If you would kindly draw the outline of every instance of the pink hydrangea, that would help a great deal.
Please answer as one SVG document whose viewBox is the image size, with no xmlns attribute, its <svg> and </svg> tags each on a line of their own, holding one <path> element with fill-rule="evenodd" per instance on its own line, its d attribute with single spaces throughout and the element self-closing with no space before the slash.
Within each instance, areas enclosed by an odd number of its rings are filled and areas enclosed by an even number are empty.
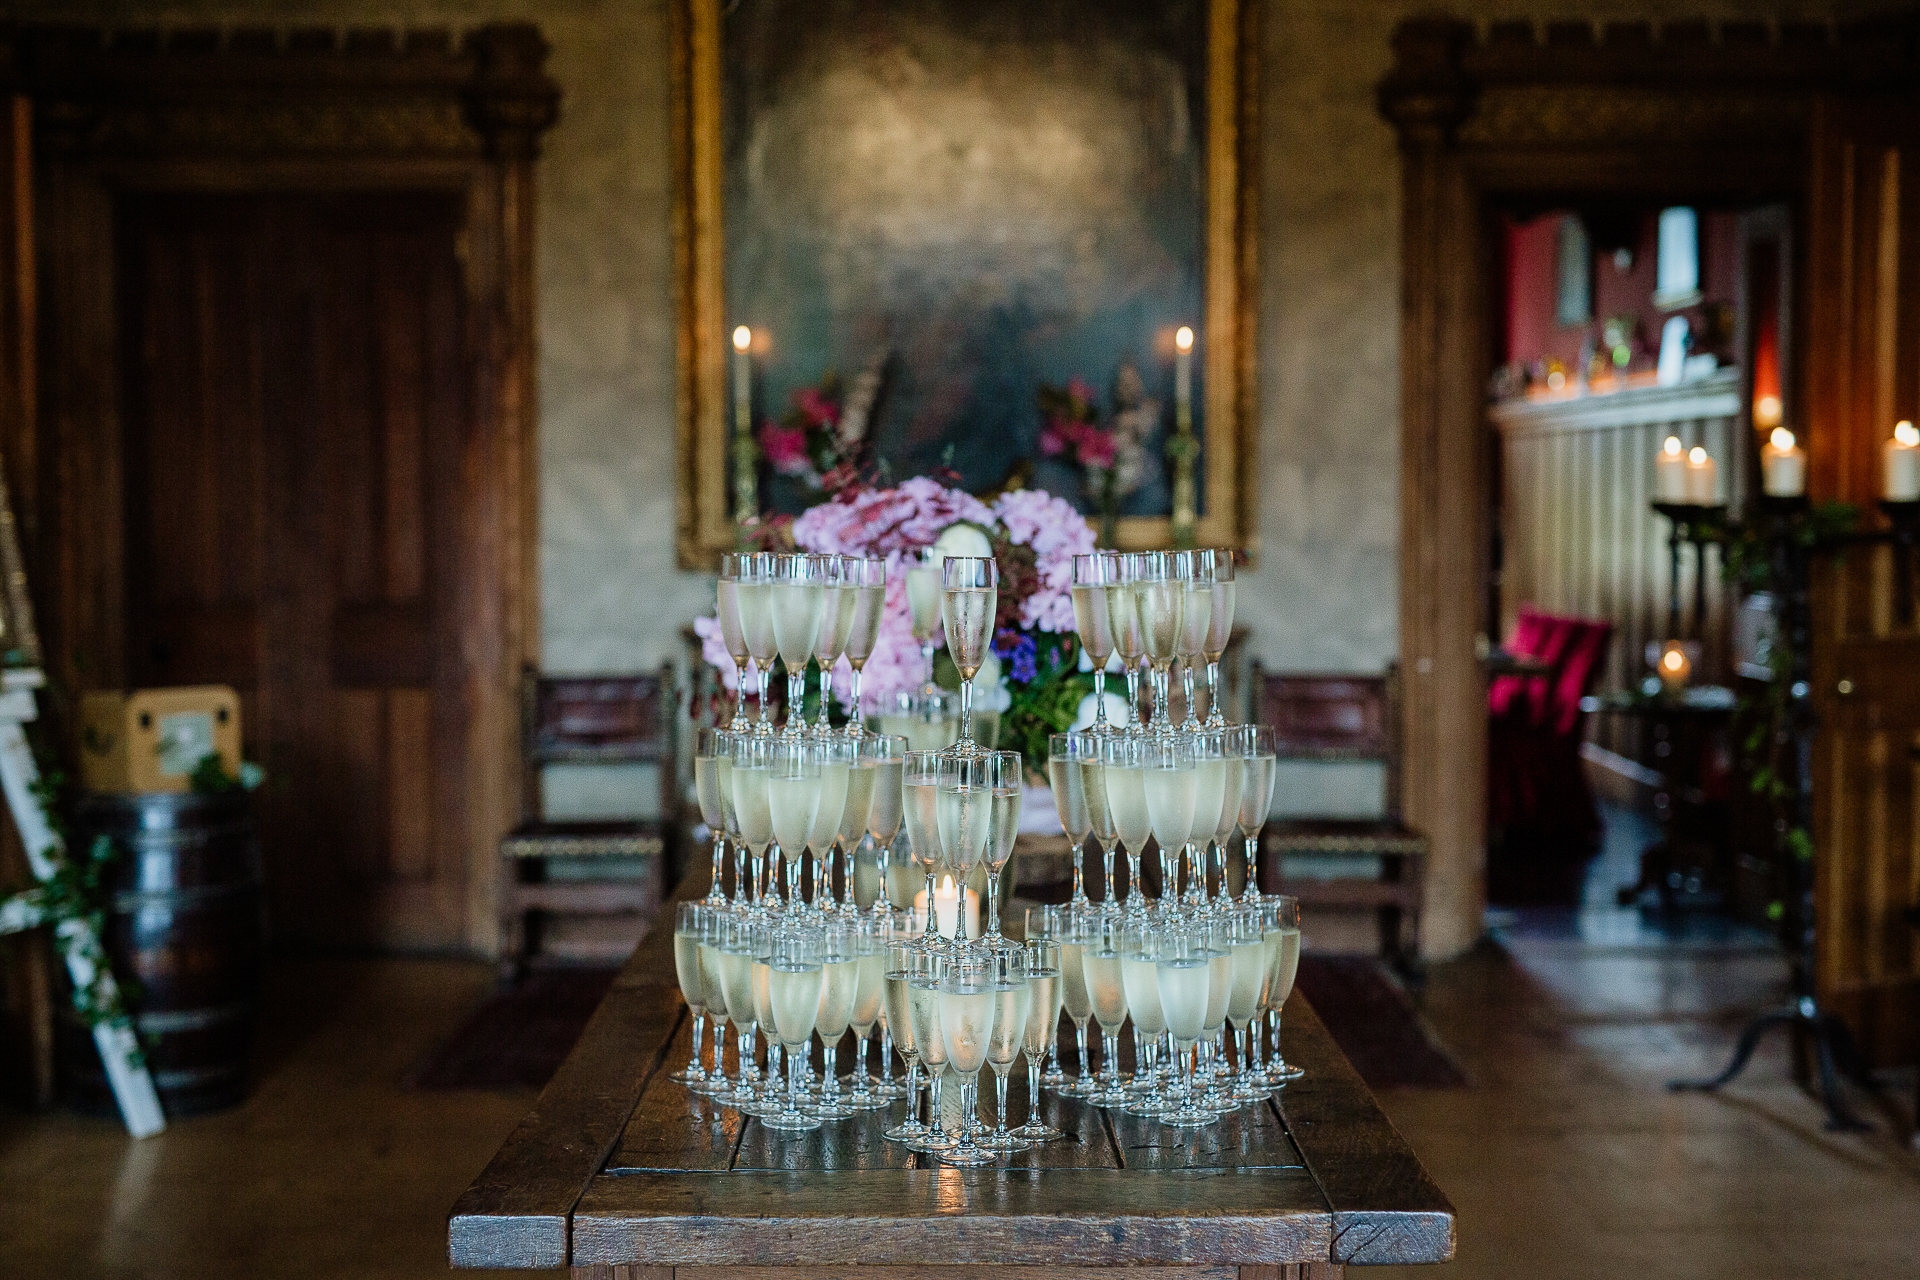
<svg viewBox="0 0 1920 1280">
<path fill-rule="evenodd" d="M 770 463 L 779 473 L 787 475 L 807 475 L 813 470 L 806 446 L 806 432 L 799 428 L 790 428 L 769 421 L 761 428 L 760 443 Z"/>
<path fill-rule="evenodd" d="M 1096 540 L 1091 526 L 1070 502 L 1041 490 L 1014 490 L 1003 495 L 994 506 L 993 516 L 1012 542 L 1033 548 L 1041 585 L 1022 605 L 1021 622 L 1025 628 L 1062 634 L 1074 630 L 1070 590 L 1072 556 L 1093 552 Z"/>
</svg>

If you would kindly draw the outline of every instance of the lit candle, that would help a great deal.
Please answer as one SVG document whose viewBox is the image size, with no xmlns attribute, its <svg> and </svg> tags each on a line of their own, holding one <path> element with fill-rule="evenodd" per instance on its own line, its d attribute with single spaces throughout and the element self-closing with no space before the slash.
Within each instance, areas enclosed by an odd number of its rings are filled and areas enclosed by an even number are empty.
<svg viewBox="0 0 1920 1280">
<path fill-rule="evenodd" d="M 1668 641 L 1663 649 L 1658 666 L 1658 674 L 1664 689 L 1671 694 L 1684 690 L 1691 674 L 1691 660 L 1682 643 L 1677 641 Z"/>
<path fill-rule="evenodd" d="M 977 938 L 982 936 L 980 921 L 980 900 L 978 894 L 957 885 L 951 875 L 942 877 L 935 889 L 934 900 L 934 917 L 936 932 L 951 938 L 957 936 L 956 931 L 961 912 L 960 901 L 964 892 L 967 938 Z M 927 903 L 927 895 L 924 889 L 914 895 L 914 909 L 924 921 Z"/>
<path fill-rule="evenodd" d="M 1893 438 L 1885 445 L 1884 499 L 1891 502 L 1907 502 L 1920 501 L 1920 433 L 1911 421 L 1901 421 L 1894 429 Z"/>
<path fill-rule="evenodd" d="M 1804 492 L 1806 455 L 1798 446 L 1792 432 L 1784 427 L 1775 427 L 1771 433 L 1769 441 L 1761 450 L 1764 492 L 1769 496 L 1787 498 L 1799 498 Z"/>
<path fill-rule="evenodd" d="M 1176 356 L 1176 410 L 1181 424 L 1190 421 L 1191 405 L 1191 366 L 1194 332 L 1191 327 L 1181 326 L 1175 334 Z"/>
<path fill-rule="evenodd" d="M 1669 503 L 1682 503 L 1687 501 L 1687 479 L 1685 449 L 1677 436 L 1668 436 L 1656 458 L 1655 495 L 1657 501 Z"/>
<path fill-rule="evenodd" d="M 1713 505 L 1718 497 L 1717 470 L 1715 462 L 1703 447 L 1696 446 L 1688 452 L 1685 478 L 1686 502 L 1696 505 Z"/>
<path fill-rule="evenodd" d="M 733 331 L 732 340 L 734 350 L 733 373 L 733 390 L 735 427 L 737 434 L 746 435 L 751 432 L 751 376 L 750 351 L 753 335 L 749 326 L 740 325 Z"/>
<path fill-rule="evenodd" d="M 1777 395 L 1763 394 L 1754 401 L 1753 417 L 1755 424 L 1763 428 L 1771 428 L 1779 426 L 1782 420 L 1782 403 Z"/>
</svg>

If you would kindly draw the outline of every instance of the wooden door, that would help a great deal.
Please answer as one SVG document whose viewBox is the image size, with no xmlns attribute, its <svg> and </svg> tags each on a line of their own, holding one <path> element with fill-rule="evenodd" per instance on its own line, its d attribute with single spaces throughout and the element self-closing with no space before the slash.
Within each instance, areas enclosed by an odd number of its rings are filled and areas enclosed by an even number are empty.
<svg viewBox="0 0 1920 1280">
<path fill-rule="evenodd" d="M 1907 914 L 1920 899 L 1920 832 L 1915 775 L 1920 765 L 1920 629 L 1900 610 L 1892 548 L 1880 546 L 1822 561 L 1816 572 L 1812 655 L 1815 704 L 1821 727 L 1815 758 L 1817 977 L 1825 1007 L 1846 1019 L 1875 1064 L 1913 1061 L 1920 1052 L 1920 934 Z M 1867 527 L 1885 527 L 1875 503 L 1882 490 L 1882 450 L 1897 420 L 1920 418 L 1920 116 L 1910 98 L 1822 104 L 1815 117 L 1809 209 L 1808 322 L 1804 345 L 1812 495 L 1860 504 Z"/>
<path fill-rule="evenodd" d="M 448 194 L 145 194 L 121 199 L 116 212 L 125 476 L 126 662 L 134 685 L 228 683 L 240 690 L 247 747 L 268 773 L 260 805 L 275 931 L 280 939 L 318 945 L 452 946 L 463 942 L 467 862 L 462 811 L 465 720 L 458 678 L 459 624 L 447 587 L 460 552 L 459 470 L 470 413 L 460 253 L 462 203 Z"/>
</svg>

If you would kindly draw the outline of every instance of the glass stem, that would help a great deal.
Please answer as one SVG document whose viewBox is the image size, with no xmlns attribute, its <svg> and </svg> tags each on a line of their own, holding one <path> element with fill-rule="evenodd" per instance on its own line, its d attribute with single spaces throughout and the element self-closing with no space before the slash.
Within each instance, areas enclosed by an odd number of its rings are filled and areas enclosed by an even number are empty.
<svg viewBox="0 0 1920 1280">
<path fill-rule="evenodd" d="M 737 1078 L 736 1090 L 740 1099 L 745 1100 L 754 1094 L 756 1026 L 749 1023 L 744 1029 L 737 1032 L 736 1039 L 738 1061 L 736 1074 Z"/>
<path fill-rule="evenodd" d="M 987 931 L 989 936 L 995 938 L 1001 937 L 1000 919 L 998 907 L 999 885 L 999 872 L 989 868 L 989 875 L 987 883 L 988 913 Z"/>
<path fill-rule="evenodd" d="M 851 687 L 849 720 L 846 728 L 849 736 L 857 737 L 861 730 L 861 691 L 862 669 L 865 662 L 851 663 Z"/>
<path fill-rule="evenodd" d="M 926 683 L 925 687 L 929 689 L 934 687 L 934 668 L 933 664 L 935 649 L 934 641 L 930 637 L 921 643 L 921 647 Z"/>
<path fill-rule="evenodd" d="M 770 733 L 772 729 L 772 722 L 769 697 L 772 674 L 772 666 L 770 662 L 762 666 L 756 662 L 757 676 L 758 718 L 756 726 L 756 732 Z"/>
<path fill-rule="evenodd" d="M 1137 908 L 1137 897 L 1142 896 L 1138 888 L 1140 879 L 1138 851 L 1129 849 L 1126 853 L 1128 868 L 1128 885 L 1126 904 L 1130 910 Z"/>
<path fill-rule="evenodd" d="M 1126 670 L 1128 713 L 1128 723 L 1131 727 L 1139 718 L 1139 672 L 1136 665 L 1129 665 Z"/>
<path fill-rule="evenodd" d="M 1029 1103 L 1028 1124 L 1038 1124 L 1039 1117 L 1040 1066 L 1029 1054 L 1027 1058 L 1029 1082 Z"/>
<path fill-rule="evenodd" d="M 1101 1072 L 1102 1077 L 1111 1083 L 1117 1084 L 1119 1080 L 1118 1061 L 1118 1030 L 1109 1032 L 1103 1025 L 1102 1032 L 1102 1042 L 1104 1059 Z"/>
<path fill-rule="evenodd" d="M 826 664 L 820 664 L 820 703 L 816 718 L 816 729 L 823 734 L 829 729 L 829 705 L 832 687 L 832 672 Z"/>
<path fill-rule="evenodd" d="M 1076 1023 L 1077 1065 L 1077 1078 L 1084 1083 L 1088 1078 L 1088 1034 L 1086 1022 Z"/>
<path fill-rule="evenodd" d="M 1090 902 L 1085 893 L 1083 868 L 1084 850 L 1084 838 L 1078 848 L 1074 850 L 1073 869 L 1073 886 L 1072 901 L 1077 904 L 1084 904 Z M 1068 837 L 1071 842 L 1070 833 Z"/>
<path fill-rule="evenodd" d="M 1218 728 L 1225 727 L 1225 719 L 1219 704 L 1218 658 L 1208 659 L 1206 669 L 1209 709 L 1207 724 L 1209 728 Z"/>
<path fill-rule="evenodd" d="M 801 1085 L 800 1065 L 801 1055 L 788 1045 L 785 1056 L 788 1086 L 788 1114 L 797 1114 L 799 1110 L 799 1101 Z"/>
<path fill-rule="evenodd" d="M 692 1052 L 686 1068 L 686 1073 L 691 1081 L 704 1079 L 706 1074 L 703 1067 L 701 1054 L 704 1043 L 705 1027 L 705 1014 L 702 1010 L 694 1014 L 692 1037 Z"/>
<path fill-rule="evenodd" d="M 799 736 L 804 726 L 805 667 L 796 672 L 790 670 L 787 677 L 789 706 L 787 714 L 786 731 L 790 736 Z"/>
<path fill-rule="evenodd" d="M 927 1069 L 929 1080 L 928 1092 L 929 1096 L 929 1118 L 928 1127 L 931 1132 L 931 1137 L 937 1141 L 945 1136 L 941 1118 L 942 1071 L 929 1062 Z"/>
<path fill-rule="evenodd" d="M 709 899 L 717 903 L 724 897 L 722 886 L 723 874 L 724 843 L 721 834 L 716 831 L 711 840 L 712 850 L 711 885 Z"/>
<path fill-rule="evenodd" d="M 1187 705 L 1187 712 L 1182 726 L 1191 729 L 1197 729 L 1201 726 L 1196 713 L 1195 690 L 1195 676 L 1191 660 L 1182 658 L 1182 674 L 1183 690 Z"/>
<path fill-rule="evenodd" d="M 972 739 L 970 724 L 972 711 L 973 687 L 971 678 L 963 673 L 960 686 L 961 706 L 960 740 L 962 745 L 971 745 Z"/>
<path fill-rule="evenodd" d="M 1106 672 L 1104 664 L 1096 664 L 1094 671 L 1096 710 L 1096 720 L 1093 727 L 1096 732 L 1104 732 L 1109 728 L 1104 700 L 1105 694 L 1105 680 Z"/>
<path fill-rule="evenodd" d="M 1243 888 L 1242 901 L 1259 901 L 1259 895 L 1257 887 L 1257 836 L 1244 836 L 1244 855 L 1246 875 L 1246 881 Z"/>
<path fill-rule="evenodd" d="M 1006 1120 L 1007 1104 L 1008 1072 L 996 1070 L 996 1079 L 997 1118 L 994 1133 L 995 1139 L 1004 1139 L 1008 1133 Z"/>
<path fill-rule="evenodd" d="M 741 726 L 741 716 L 747 696 L 747 675 L 748 663 L 745 659 L 736 660 L 736 695 L 728 725 L 729 730 Z"/>
<path fill-rule="evenodd" d="M 927 874 L 926 903 L 926 931 L 925 936 L 930 943 L 938 937 L 937 924 L 937 912 L 935 894 L 935 878 L 934 873 L 930 868 Z"/>
<path fill-rule="evenodd" d="M 709 1073 L 710 1078 L 723 1083 L 727 1080 L 724 1063 L 724 1049 L 727 1024 L 727 1019 L 716 1016 L 714 1020 L 712 1054 L 713 1065 Z"/>
</svg>

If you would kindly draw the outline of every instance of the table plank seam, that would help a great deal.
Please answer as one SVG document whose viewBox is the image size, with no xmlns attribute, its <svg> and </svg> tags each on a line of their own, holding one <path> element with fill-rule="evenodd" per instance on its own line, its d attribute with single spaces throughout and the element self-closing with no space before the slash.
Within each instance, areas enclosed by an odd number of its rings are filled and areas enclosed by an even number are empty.
<svg viewBox="0 0 1920 1280">
<path fill-rule="evenodd" d="M 1270 1093 L 1264 1103 L 1276 1118 L 1300 1157 L 1305 1170 L 1325 1204 L 1330 1228 L 1328 1263 L 1333 1264 L 1339 1256 L 1337 1248 L 1340 1232 L 1338 1227 L 1339 1217 L 1330 1194 L 1305 1145 L 1289 1120 L 1276 1095 Z"/>
<path fill-rule="evenodd" d="M 677 1003 L 671 1029 L 661 1040 L 639 1087 L 633 1094 L 595 1161 L 595 1178 L 604 1169 L 608 1159 L 618 1147 L 627 1125 L 647 1090 L 661 1074 L 665 1063 L 671 1055 L 679 1030 L 690 1012 L 683 1000 Z M 571 1267 L 574 1257 L 574 1216 L 581 1198 L 594 1180 L 591 1176 L 581 1186 L 567 1205 L 564 1215 L 566 1234 L 566 1257 Z"/>
</svg>

